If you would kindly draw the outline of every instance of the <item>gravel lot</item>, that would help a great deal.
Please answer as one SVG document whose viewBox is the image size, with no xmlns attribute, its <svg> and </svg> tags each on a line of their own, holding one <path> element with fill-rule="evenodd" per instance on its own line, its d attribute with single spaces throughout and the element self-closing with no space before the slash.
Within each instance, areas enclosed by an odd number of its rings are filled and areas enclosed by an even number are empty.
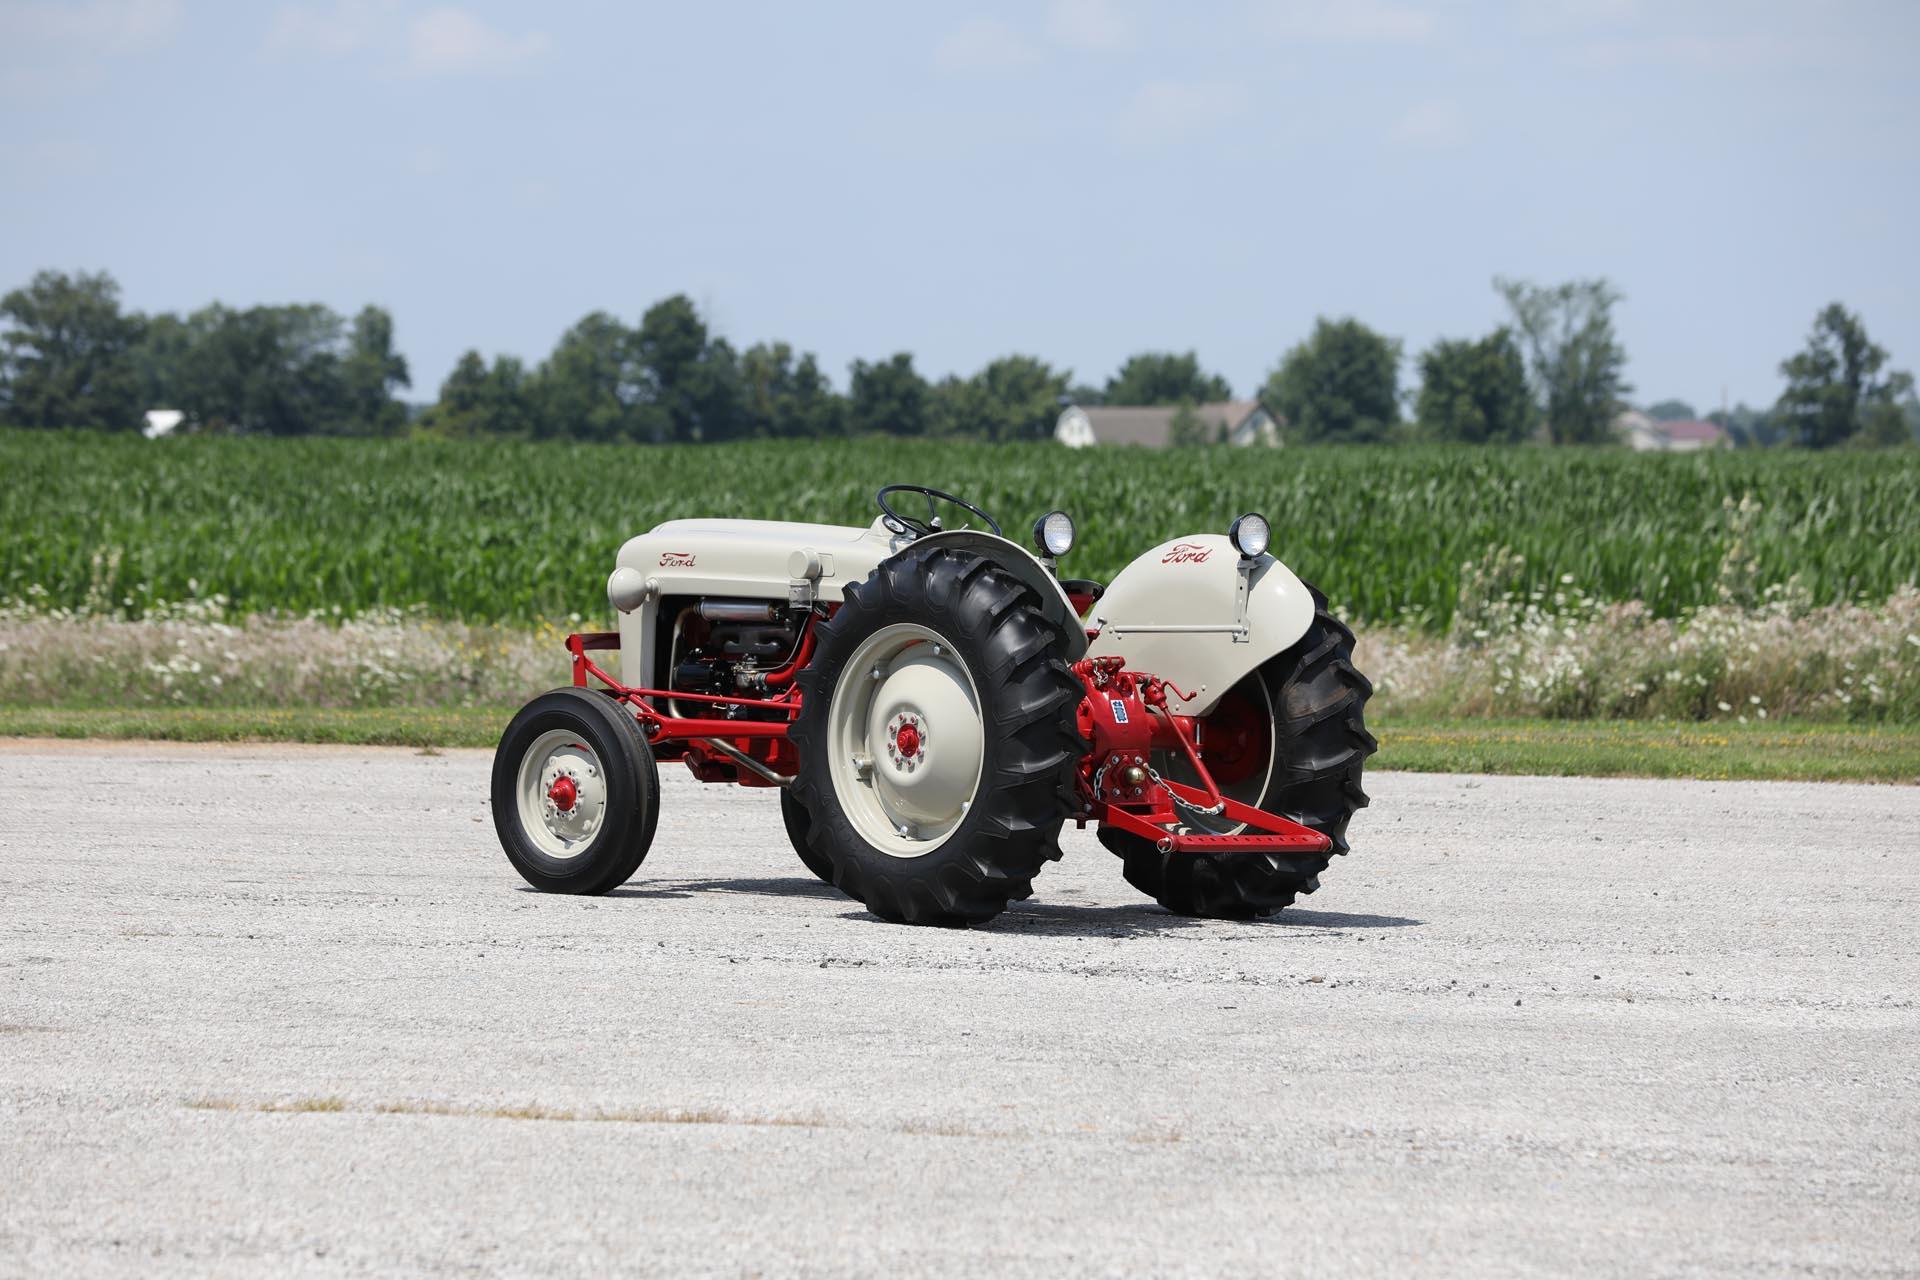
<svg viewBox="0 0 1920 1280">
<path fill-rule="evenodd" d="M 499 854 L 485 807 L 486 752 L 0 743 L 0 1274 L 670 1273 L 1434 1273 L 1910 1273 L 1920 1268 L 1920 788 L 1376 775 L 1355 847 L 1305 908 L 1257 925 L 1183 921 L 1136 897 L 1089 833 L 1073 835 L 1028 902 L 981 931 L 887 927 L 806 875 L 786 846 L 771 793 L 697 786 L 669 768 L 659 841 L 635 882 L 604 900 L 527 892 Z"/>
</svg>

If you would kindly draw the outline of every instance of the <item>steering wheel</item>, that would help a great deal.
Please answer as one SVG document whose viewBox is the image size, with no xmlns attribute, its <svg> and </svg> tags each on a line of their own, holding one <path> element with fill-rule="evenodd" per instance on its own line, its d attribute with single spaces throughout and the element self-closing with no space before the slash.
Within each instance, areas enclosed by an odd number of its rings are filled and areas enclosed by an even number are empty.
<svg viewBox="0 0 1920 1280">
<path fill-rule="evenodd" d="M 1002 535 L 1002 530 L 996 521 L 980 508 L 951 494 L 919 485 L 893 484 L 881 488 L 876 495 L 876 501 L 884 515 L 903 531 L 912 531 L 916 537 L 929 535 L 939 531 L 935 509 L 935 499 L 961 508 L 979 517 L 997 537 Z M 922 496 L 926 502 L 928 515 L 924 521 L 898 513 L 888 501 L 889 495 L 896 493 L 914 493 Z"/>
</svg>

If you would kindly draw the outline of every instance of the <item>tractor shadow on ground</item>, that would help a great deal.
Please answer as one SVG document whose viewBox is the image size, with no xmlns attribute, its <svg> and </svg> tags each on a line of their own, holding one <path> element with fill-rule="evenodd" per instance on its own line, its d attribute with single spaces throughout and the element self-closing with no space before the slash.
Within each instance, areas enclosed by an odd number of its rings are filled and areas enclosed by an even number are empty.
<svg viewBox="0 0 1920 1280">
<path fill-rule="evenodd" d="M 1006 912 L 979 928 L 984 932 L 1023 936 L 1092 937 L 1120 939 L 1160 936 L 1175 933 L 1252 927 L 1264 931 L 1311 930 L 1332 932 L 1422 926 L 1426 922 L 1402 917 L 1353 913 L 1296 911 L 1289 909 L 1267 919 L 1244 921 L 1202 919 L 1178 915 L 1152 903 L 1111 906 L 1080 906 L 1026 902 L 1010 906 Z M 871 922 L 878 918 L 867 911 L 855 910 L 842 913 L 840 919 Z"/>
<path fill-rule="evenodd" d="M 1011 904 L 1006 912 L 981 928 L 991 931 L 1026 936 L 1093 936 L 1113 938 L 1147 937 L 1196 930 L 1248 927 L 1264 930 L 1309 930 L 1324 931 L 1369 930 L 1423 926 L 1426 921 L 1398 916 L 1288 908 L 1269 918 L 1249 921 L 1221 921 L 1180 916 L 1150 901 L 1117 905 L 1085 905 L 1028 901 Z M 790 899 L 803 898 L 848 902 L 842 891 L 808 876 L 763 877 L 666 880 L 630 883 L 604 895 L 611 898 L 683 899 L 708 894 L 741 894 Z M 876 919 L 869 911 L 855 909 L 842 913 L 841 918 L 870 922 Z M 527 885 L 520 891 L 537 892 Z"/>
<path fill-rule="evenodd" d="M 789 877 L 706 879 L 685 879 L 659 882 L 651 888 L 628 887 L 614 890 L 610 897 L 629 892 L 644 896 L 662 896 L 685 897 L 706 893 L 732 893 L 784 898 L 813 898 L 846 900 L 846 896 L 837 889 L 808 876 Z"/>
<path fill-rule="evenodd" d="M 1102 906 L 1027 902 L 1015 904 L 985 927 L 999 932 L 1044 936 L 1100 936 L 1118 938 L 1150 936 L 1193 930 L 1251 927 L 1262 930 L 1312 929 L 1332 931 L 1416 927 L 1426 923 L 1409 917 L 1287 909 L 1269 918 L 1247 921 L 1224 921 L 1180 916 L 1154 903 Z"/>
<path fill-rule="evenodd" d="M 687 898 L 694 895 L 684 890 L 698 886 L 669 885 L 662 887 L 648 887 L 640 885 L 628 884 L 596 896 L 607 898 L 620 898 L 624 897 L 660 899 Z M 540 895 L 542 891 L 528 885 L 515 886 L 517 892 Z"/>
</svg>

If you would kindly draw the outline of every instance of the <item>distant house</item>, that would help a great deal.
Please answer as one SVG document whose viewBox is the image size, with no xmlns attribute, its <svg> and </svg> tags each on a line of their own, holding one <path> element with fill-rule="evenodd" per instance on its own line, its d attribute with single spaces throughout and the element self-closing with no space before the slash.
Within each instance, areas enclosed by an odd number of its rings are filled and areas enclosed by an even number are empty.
<svg viewBox="0 0 1920 1280">
<path fill-rule="evenodd" d="M 1173 425 L 1180 408 L 1171 406 L 1073 406 L 1068 407 L 1059 417 L 1053 436 L 1071 448 L 1098 445 L 1133 445 L 1162 449 L 1173 443 Z M 1280 445 L 1280 426 L 1274 415 L 1257 400 L 1208 403 L 1192 408 L 1201 425 L 1202 437 L 1208 443 L 1223 439 L 1232 445 Z"/>
<path fill-rule="evenodd" d="M 1657 421 L 1639 410 L 1629 410 L 1615 419 L 1615 428 L 1625 443 L 1636 451 L 1688 452 L 1724 446 L 1731 442 L 1725 430 L 1713 422 L 1699 420 Z"/>
<path fill-rule="evenodd" d="M 167 436 L 180 426 L 186 416 L 183 411 L 168 409 L 149 410 L 145 413 L 142 434 L 148 439 L 157 439 Z"/>
<path fill-rule="evenodd" d="M 1718 424 L 1704 420 L 1679 420 L 1664 422 L 1660 424 L 1669 441 L 1668 448 L 1672 451 L 1691 451 L 1725 446 L 1731 443 L 1728 433 Z"/>
</svg>

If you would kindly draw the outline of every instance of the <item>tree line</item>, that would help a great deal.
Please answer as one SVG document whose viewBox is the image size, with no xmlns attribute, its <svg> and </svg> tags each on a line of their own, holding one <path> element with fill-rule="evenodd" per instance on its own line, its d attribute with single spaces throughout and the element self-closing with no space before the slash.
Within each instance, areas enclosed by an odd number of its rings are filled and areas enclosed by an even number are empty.
<svg viewBox="0 0 1920 1280">
<path fill-rule="evenodd" d="M 812 355 L 779 341 L 737 349 L 681 294 L 653 304 L 634 325 L 599 310 L 572 325 L 542 362 L 465 352 L 430 405 L 411 407 L 400 396 L 411 384 L 388 311 L 369 305 L 349 319 L 317 304 L 232 308 L 216 303 L 184 316 L 125 311 L 110 274 L 44 271 L 0 300 L 0 422 L 19 427 L 135 429 L 148 408 L 180 409 L 192 430 L 276 435 L 400 433 L 663 443 L 880 434 L 1012 441 L 1048 438 L 1064 404 L 1192 406 L 1231 398 L 1231 386 L 1190 351 L 1136 353 L 1102 384 L 1085 384 L 1032 355 L 1002 356 L 970 376 L 927 380 L 907 352 L 852 363 L 843 393 Z M 1439 340 L 1417 356 L 1418 390 L 1402 391 L 1403 344 L 1352 318 L 1319 318 L 1307 338 L 1283 354 L 1256 397 L 1282 419 L 1286 442 L 1611 442 L 1630 390 L 1611 312 L 1621 297 L 1604 279 L 1552 285 L 1495 279 L 1512 319 L 1484 336 Z M 1887 353 L 1869 339 L 1859 318 L 1836 302 L 1819 313 L 1805 348 L 1780 365 L 1788 386 L 1772 409 L 1739 408 L 1711 415 L 1742 445 L 1890 444 L 1920 436 L 1913 378 L 1887 368 Z M 1208 438 L 1190 411 L 1176 418 L 1175 442 L 1200 443 Z M 1667 400 L 1649 409 L 1655 418 L 1693 417 L 1691 406 Z"/>
</svg>

